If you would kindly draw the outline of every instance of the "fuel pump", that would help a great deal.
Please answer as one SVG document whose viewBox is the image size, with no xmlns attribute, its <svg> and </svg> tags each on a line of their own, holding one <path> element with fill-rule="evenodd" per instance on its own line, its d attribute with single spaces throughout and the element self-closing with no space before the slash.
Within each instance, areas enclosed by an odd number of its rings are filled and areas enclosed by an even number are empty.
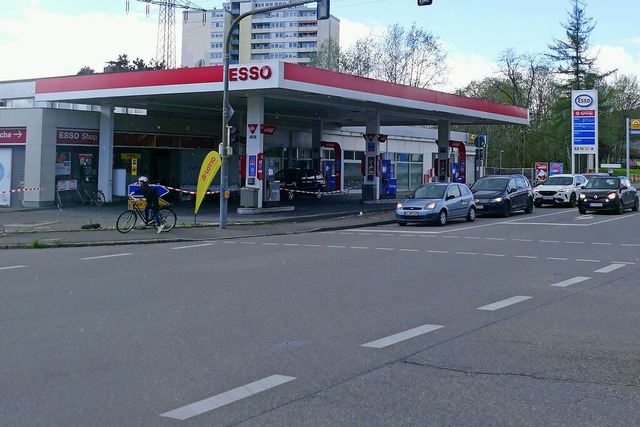
<svg viewBox="0 0 640 427">
<path fill-rule="evenodd" d="M 275 181 L 274 174 L 275 176 L 274 165 L 273 160 L 269 160 L 266 169 L 266 175 L 263 181 L 263 189 L 264 199 L 265 205 L 267 205 L 280 202 L 280 190 L 279 183 Z"/>
</svg>

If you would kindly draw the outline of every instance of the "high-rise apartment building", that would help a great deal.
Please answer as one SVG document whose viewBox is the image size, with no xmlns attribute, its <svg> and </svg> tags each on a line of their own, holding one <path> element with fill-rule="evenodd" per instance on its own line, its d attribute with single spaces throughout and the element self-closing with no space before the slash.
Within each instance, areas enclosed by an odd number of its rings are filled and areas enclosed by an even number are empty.
<svg viewBox="0 0 640 427">
<path fill-rule="evenodd" d="M 339 40 L 339 20 L 333 16 L 326 20 L 318 21 L 316 15 L 316 2 L 307 5 L 294 7 L 248 16 L 239 23 L 238 28 L 234 29 L 230 38 L 230 63 L 245 63 L 253 61 L 276 60 L 307 64 L 326 40 Z M 209 10 L 204 21 L 201 13 L 185 12 L 182 34 L 182 45 L 181 66 L 188 67 L 223 64 L 224 37 L 232 21 L 241 14 L 256 9 L 291 3 L 291 0 L 240 0 L 223 3 L 222 8 Z"/>
</svg>

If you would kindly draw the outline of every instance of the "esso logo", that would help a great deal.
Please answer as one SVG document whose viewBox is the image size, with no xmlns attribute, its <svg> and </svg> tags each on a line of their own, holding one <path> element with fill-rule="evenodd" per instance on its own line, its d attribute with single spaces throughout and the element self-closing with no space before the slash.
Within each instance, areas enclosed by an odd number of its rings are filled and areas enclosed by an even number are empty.
<svg viewBox="0 0 640 427">
<path fill-rule="evenodd" d="M 272 71 L 270 66 L 266 65 L 261 67 L 255 66 L 234 68 L 229 70 L 229 81 L 238 81 L 257 80 L 261 79 L 268 80 L 272 75 Z"/>
<path fill-rule="evenodd" d="M 575 104 L 580 107 L 586 107 L 590 106 L 593 102 L 593 98 L 590 95 L 582 94 L 575 97 Z"/>
</svg>

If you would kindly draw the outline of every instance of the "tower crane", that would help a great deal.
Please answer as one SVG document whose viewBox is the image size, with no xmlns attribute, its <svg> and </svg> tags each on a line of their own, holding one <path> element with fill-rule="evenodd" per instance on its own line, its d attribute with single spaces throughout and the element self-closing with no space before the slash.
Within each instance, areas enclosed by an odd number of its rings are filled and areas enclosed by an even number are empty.
<svg viewBox="0 0 640 427">
<path fill-rule="evenodd" d="M 175 28 L 175 9 L 178 7 L 187 10 L 194 10 L 202 12 L 203 16 L 203 24 L 206 20 L 206 10 L 198 6 L 187 0 L 136 0 L 146 4 L 146 14 L 149 15 L 150 11 L 150 4 L 160 5 L 159 12 L 156 54 L 156 61 L 159 63 L 164 62 L 167 69 L 176 68 Z M 126 0 L 126 11 L 129 12 L 129 0 Z"/>
</svg>

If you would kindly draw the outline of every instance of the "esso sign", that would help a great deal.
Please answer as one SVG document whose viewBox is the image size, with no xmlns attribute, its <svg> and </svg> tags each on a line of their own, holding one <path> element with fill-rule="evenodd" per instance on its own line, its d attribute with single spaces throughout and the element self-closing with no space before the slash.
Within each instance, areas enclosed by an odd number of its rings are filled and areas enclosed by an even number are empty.
<svg viewBox="0 0 640 427">
<path fill-rule="evenodd" d="M 593 103 L 593 99 L 590 95 L 584 94 L 582 94 L 575 97 L 575 104 L 580 107 L 588 107 Z"/>
<path fill-rule="evenodd" d="M 238 81 L 257 80 L 261 79 L 268 80 L 272 75 L 272 71 L 270 66 L 266 65 L 260 67 L 256 66 L 244 67 L 233 68 L 229 70 L 229 81 Z"/>
</svg>

